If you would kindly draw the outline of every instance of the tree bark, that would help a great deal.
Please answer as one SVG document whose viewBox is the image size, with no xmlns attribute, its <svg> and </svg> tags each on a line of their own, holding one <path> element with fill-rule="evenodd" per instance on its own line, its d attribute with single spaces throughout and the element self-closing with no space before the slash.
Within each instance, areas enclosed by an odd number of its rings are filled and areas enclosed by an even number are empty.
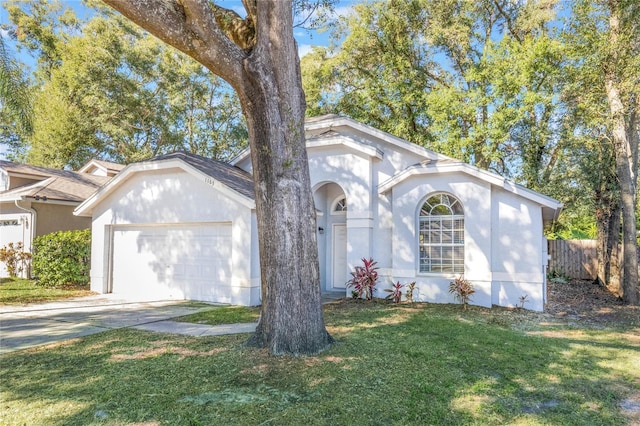
<svg viewBox="0 0 640 426">
<path fill-rule="evenodd" d="M 271 354 L 307 355 L 317 353 L 329 347 L 333 340 L 325 328 L 321 303 L 315 210 L 311 190 L 304 131 L 305 103 L 296 44 L 293 35 L 292 1 L 276 0 L 242 0 L 249 15 L 243 20 L 233 12 L 214 5 L 207 0 L 104 0 L 112 7 L 154 35 L 196 59 L 214 73 L 229 82 L 238 94 L 248 128 L 253 170 L 259 240 L 262 303 L 261 316 L 256 332 L 248 344 L 268 348 Z"/>
<path fill-rule="evenodd" d="M 605 286 L 611 291 L 617 295 L 622 295 L 620 286 L 619 251 L 620 217 L 621 211 L 617 200 L 605 200 L 597 196 L 596 203 L 600 205 L 596 210 L 597 242 L 598 273 L 597 280 L 599 284 Z"/>
<path fill-rule="evenodd" d="M 624 302 L 633 305 L 638 305 L 640 301 L 638 278 L 638 268 L 637 241 L 635 216 L 637 192 L 636 183 L 637 158 L 634 158 L 634 153 L 637 157 L 637 148 L 632 147 L 632 139 L 628 138 L 625 116 L 625 110 L 618 81 L 619 66 L 618 61 L 618 51 L 621 28 L 619 4 L 616 0 L 609 0 L 609 43 L 613 48 L 613 53 L 609 59 L 609 63 L 605 63 L 603 67 L 605 71 L 605 87 L 610 111 L 616 167 L 620 184 L 622 217 L 622 233 L 623 255 L 621 284 Z"/>
</svg>

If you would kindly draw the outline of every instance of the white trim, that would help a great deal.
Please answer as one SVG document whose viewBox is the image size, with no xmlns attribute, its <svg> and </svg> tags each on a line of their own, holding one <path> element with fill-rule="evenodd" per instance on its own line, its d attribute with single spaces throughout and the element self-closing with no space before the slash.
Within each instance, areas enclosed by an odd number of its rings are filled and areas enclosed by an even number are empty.
<svg viewBox="0 0 640 426">
<path fill-rule="evenodd" d="M 541 272 L 519 273 L 500 272 L 492 272 L 492 281 L 509 282 L 516 282 L 533 283 L 537 284 L 542 282 L 544 278 L 544 274 Z"/>
<path fill-rule="evenodd" d="M 436 164 L 419 164 L 411 166 L 395 175 L 378 185 L 378 190 L 379 194 L 386 193 L 398 184 L 413 176 L 427 175 L 431 174 L 462 173 L 472 176 L 498 187 L 549 208 L 556 210 L 562 208 L 562 204 L 556 200 L 511 182 L 500 176 L 480 169 L 462 162 L 454 162 L 456 163 Z"/>
<path fill-rule="evenodd" d="M 392 269 L 392 273 L 391 275 L 395 278 L 401 277 L 402 278 L 415 278 L 419 275 L 417 275 L 415 270 L 403 270 L 394 268 Z"/>
<path fill-rule="evenodd" d="M 451 158 L 427 149 L 413 143 L 409 142 L 383 131 L 364 124 L 349 118 L 336 116 L 314 121 L 313 118 L 305 123 L 305 131 L 309 132 L 314 130 L 329 129 L 339 127 L 347 127 L 374 137 L 390 144 L 398 148 L 406 150 L 429 159 L 451 159 Z"/>
<path fill-rule="evenodd" d="M 371 218 L 353 218 L 347 217 L 347 218 L 346 222 L 349 228 L 373 228 L 374 226 L 374 220 Z"/>
<path fill-rule="evenodd" d="M 239 193 L 217 180 L 195 168 L 179 158 L 163 160 L 137 163 L 131 164 L 126 167 L 106 184 L 100 188 L 89 197 L 74 210 L 74 215 L 79 216 L 91 216 L 93 207 L 99 202 L 113 192 L 123 183 L 137 173 L 174 169 L 180 169 L 192 175 L 207 184 L 215 187 L 221 192 L 233 200 L 251 209 L 255 209 L 255 201 Z"/>
<path fill-rule="evenodd" d="M 333 137 L 319 140 L 306 141 L 306 148 L 309 149 L 320 148 L 332 146 L 345 146 L 370 157 L 382 160 L 384 155 L 382 151 L 374 147 L 355 140 L 351 137 L 344 135 L 341 135 Z"/>
</svg>

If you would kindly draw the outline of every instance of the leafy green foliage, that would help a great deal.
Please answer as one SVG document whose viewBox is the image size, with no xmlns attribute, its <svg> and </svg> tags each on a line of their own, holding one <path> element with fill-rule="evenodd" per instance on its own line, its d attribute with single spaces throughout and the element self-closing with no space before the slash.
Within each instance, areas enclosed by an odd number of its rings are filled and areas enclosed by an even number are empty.
<svg viewBox="0 0 640 426">
<path fill-rule="evenodd" d="M 39 284 L 44 286 L 59 287 L 73 285 L 85 285 L 89 282 L 91 238 L 91 230 L 81 230 L 77 231 L 62 231 L 36 237 L 34 241 L 33 260 L 33 273 Z"/>
<path fill-rule="evenodd" d="M 449 293 L 453 294 L 456 299 L 463 305 L 463 309 L 467 311 L 467 307 L 472 295 L 476 292 L 471 282 L 467 280 L 461 276 L 450 282 L 449 289 Z"/>
<path fill-rule="evenodd" d="M 61 3 L 31 0 L 24 2 L 9 2 L 5 5 L 13 25 L 5 25 L 21 49 L 25 49 L 38 59 L 33 117 L 33 134 L 25 134 L 14 128 L 4 138 L 11 141 L 13 154 L 27 152 L 27 162 L 46 166 L 78 168 L 92 158 L 100 158 L 123 163 L 138 161 L 176 150 L 181 150 L 221 160 L 229 160 L 247 145 L 248 135 L 237 97 L 229 86 L 192 59 L 157 40 L 122 16 L 96 3 L 91 4 L 98 9 L 87 23 L 78 19 L 70 8 L 62 11 Z"/>
<path fill-rule="evenodd" d="M 362 257 L 363 266 L 356 266 L 354 271 L 351 272 L 352 278 L 347 283 L 347 287 L 354 287 L 354 291 L 358 298 L 364 297 L 367 300 L 372 300 L 374 288 L 378 277 L 378 271 L 377 263 L 371 258 L 367 259 Z"/>
<path fill-rule="evenodd" d="M 0 262 L 4 263 L 10 277 L 15 277 L 22 273 L 25 267 L 25 263 L 31 259 L 31 253 L 25 252 L 23 249 L 23 242 L 12 243 L 11 241 L 7 246 L 0 248 Z"/>
</svg>

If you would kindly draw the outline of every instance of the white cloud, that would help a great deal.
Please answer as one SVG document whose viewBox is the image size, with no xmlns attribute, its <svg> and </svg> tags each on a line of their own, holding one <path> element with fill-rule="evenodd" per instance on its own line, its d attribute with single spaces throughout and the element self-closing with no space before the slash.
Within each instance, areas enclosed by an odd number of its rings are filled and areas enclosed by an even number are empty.
<svg viewBox="0 0 640 426">
<path fill-rule="evenodd" d="M 0 38 L 7 39 L 9 38 L 9 31 L 5 30 L 0 28 Z"/>
<path fill-rule="evenodd" d="M 315 45 L 307 44 L 299 44 L 298 47 L 298 53 L 300 59 L 308 53 L 310 53 L 314 46 Z"/>
</svg>

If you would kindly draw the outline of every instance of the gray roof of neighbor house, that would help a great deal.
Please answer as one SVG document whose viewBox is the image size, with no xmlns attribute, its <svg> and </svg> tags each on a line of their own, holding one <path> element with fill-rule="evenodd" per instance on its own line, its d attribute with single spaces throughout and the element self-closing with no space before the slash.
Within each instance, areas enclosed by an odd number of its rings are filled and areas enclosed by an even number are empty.
<svg viewBox="0 0 640 426">
<path fill-rule="evenodd" d="M 251 174 L 240 168 L 220 161 L 181 151 L 177 151 L 172 153 L 156 157 L 147 161 L 152 162 L 164 161 L 167 160 L 180 159 L 201 172 L 220 182 L 244 196 L 255 201 L 253 182 L 253 178 Z"/>
<path fill-rule="evenodd" d="M 79 169 L 78 172 L 84 173 L 87 172 L 93 168 L 100 168 L 104 170 L 109 176 L 113 176 L 123 169 L 126 165 L 118 163 L 101 160 L 93 159 Z"/>
<path fill-rule="evenodd" d="M 0 160 L 0 169 L 9 176 L 9 180 L 13 176 L 33 180 L 20 186 L 0 192 L 0 201 L 10 201 L 28 198 L 79 203 L 83 201 L 98 188 L 112 178 L 71 171 L 29 165 Z"/>
</svg>

